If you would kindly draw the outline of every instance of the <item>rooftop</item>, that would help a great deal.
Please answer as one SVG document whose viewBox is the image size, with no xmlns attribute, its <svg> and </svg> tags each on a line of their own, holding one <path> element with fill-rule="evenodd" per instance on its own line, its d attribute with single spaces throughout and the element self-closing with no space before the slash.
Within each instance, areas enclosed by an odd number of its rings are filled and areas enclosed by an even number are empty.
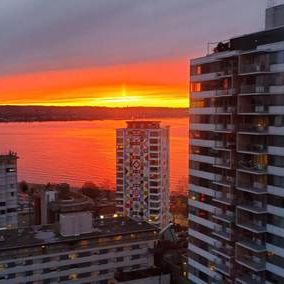
<svg viewBox="0 0 284 284">
<path fill-rule="evenodd" d="M 29 228 L 6 230 L 0 231 L 0 251 L 17 248 L 47 245 L 59 243 L 72 240 L 82 240 L 113 236 L 117 235 L 132 234 L 143 232 L 153 232 L 157 230 L 157 228 L 145 222 L 137 222 L 131 219 L 123 217 L 118 217 L 116 218 L 94 219 L 93 226 L 93 232 L 78 236 L 64 237 L 59 234 L 58 225 L 36 226 Z"/>
<path fill-rule="evenodd" d="M 132 121 L 127 121 L 127 128 L 140 129 L 155 129 L 160 128 L 160 121 L 154 121 L 138 120 L 134 120 Z"/>
<path fill-rule="evenodd" d="M 18 159 L 17 153 L 12 151 L 8 151 L 10 152 L 4 154 L 0 154 L 0 161 L 6 161 L 11 160 Z"/>
</svg>

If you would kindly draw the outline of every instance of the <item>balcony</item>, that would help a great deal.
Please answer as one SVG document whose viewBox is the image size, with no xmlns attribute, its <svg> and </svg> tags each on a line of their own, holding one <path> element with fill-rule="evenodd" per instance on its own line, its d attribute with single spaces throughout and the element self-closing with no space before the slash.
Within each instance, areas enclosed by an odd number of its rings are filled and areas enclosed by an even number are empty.
<svg viewBox="0 0 284 284">
<path fill-rule="evenodd" d="M 240 114 L 257 115 L 264 115 L 269 113 L 269 109 L 268 105 L 253 104 L 249 104 L 249 102 L 246 106 L 244 103 L 240 103 L 239 105 L 238 112 Z"/>
<path fill-rule="evenodd" d="M 263 278 L 259 275 L 252 274 L 254 275 L 242 274 L 244 275 L 237 276 L 236 281 L 237 284 L 261 284 L 265 283 L 265 278 Z"/>
<path fill-rule="evenodd" d="M 224 211 L 220 210 L 217 210 L 213 216 L 213 218 L 214 218 L 221 221 L 228 223 L 230 223 L 234 221 L 234 216 L 233 212 L 229 211 L 222 212 Z"/>
<path fill-rule="evenodd" d="M 242 85 L 240 89 L 240 94 L 241 96 L 254 95 L 265 95 L 270 93 L 270 89 L 268 85 L 256 85 L 252 84 L 254 85 Z"/>
<path fill-rule="evenodd" d="M 228 259 L 234 257 L 234 251 L 233 247 L 229 245 L 229 244 L 225 242 L 224 244 L 219 242 L 218 242 L 214 248 L 212 250 L 214 253 L 224 257 Z"/>
<path fill-rule="evenodd" d="M 225 239 L 223 240 L 231 241 L 232 233 L 232 232 L 231 228 L 227 227 L 225 228 L 220 225 L 216 224 L 215 227 L 215 229 L 212 234 L 219 237 L 220 238 Z"/>
<path fill-rule="evenodd" d="M 243 255 L 242 253 L 242 256 L 238 256 L 237 254 L 236 261 L 236 262 L 256 272 L 260 272 L 265 270 L 266 268 L 266 263 L 265 258 L 262 258 L 255 255 Z"/>
<path fill-rule="evenodd" d="M 240 160 L 238 163 L 238 171 L 239 171 L 251 174 L 260 175 L 267 174 L 267 167 L 265 164 L 257 163 L 253 160 Z"/>
<path fill-rule="evenodd" d="M 217 123 L 216 125 L 215 123 L 215 128 L 214 132 L 226 133 L 230 133 L 234 131 L 235 130 L 235 126 L 231 124 L 227 123 Z"/>
<path fill-rule="evenodd" d="M 264 141 L 262 142 L 264 143 L 254 143 L 254 141 L 249 141 L 249 137 L 246 137 L 246 143 L 240 143 L 243 141 L 239 141 L 237 152 L 247 154 L 259 155 L 260 154 L 266 154 L 267 152 L 267 148 Z M 259 142 L 261 142 L 260 140 Z"/>
<path fill-rule="evenodd" d="M 233 194 L 229 192 L 216 191 L 215 194 L 215 198 L 213 198 L 213 201 L 218 202 L 222 204 L 228 205 L 232 205 L 234 198 Z"/>
<path fill-rule="evenodd" d="M 236 188 L 239 190 L 251 193 L 258 194 L 266 194 L 267 192 L 267 185 L 262 182 L 258 181 L 255 181 L 251 183 L 247 182 L 242 182 L 242 180 L 241 180 L 237 182 L 237 184 Z M 240 179 L 242 178 L 238 178 L 238 180 Z"/>
<path fill-rule="evenodd" d="M 237 224 L 238 226 L 254 233 L 265 233 L 266 231 L 266 227 L 263 222 L 260 221 L 262 220 L 256 221 L 251 221 L 247 220 L 239 221 L 237 219 Z"/>
<path fill-rule="evenodd" d="M 215 113 L 215 108 L 213 107 L 204 107 L 202 108 L 190 108 L 189 110 L 189 114 L 192 115 L 208 115 L 212 114 L 211 115 Z"/>
<path fill-rule="evenodd" d="M 191 92 L 191 99 L 198 99 L 211 98 L 215 96 L 216 92 L 215 90 L 209 90 L 207 91 L 195 92 Z"/>
<path fill-rule="evenodd" d="M 254 64 L 241 64 L 240 70 L 240 74 L 243 75 L 248 74 L 252 74 L 257 73 L 255 74 L 264 73 L 269 73 L 270 71 L 270 66 L 267 61 L 265 64 L 256 63 Z"/>
<path fill-rule="evenodd" d="M 216 150 L 226 151 L 230 151 L 234 148 L 236 147 L 235 142 L 225 141 L 216 141 L 214 147 L 212 147 Z"/>
<path fill-rule="evenodd" d="M 229 176 L 216 175 L 214 180 L 213 183 L 214 184 L 226 187 L 230 187 L 234 186 L 235 182 L 234 178 Z"/>
<path fill-rule="evenodd" d="M 227 260 L 224 264 L 224 262 L 216 263 L 216 271 L 218 271 L 228 276 L 230 276 L 232 266 L 230 262 L 228 261 Z"/>
<path fill-rule="evenodd" d="M 253 202 L 247 202 L 238 206 L 237 205 L 237 209 L 241 209 L 247 211 L 248 211 L 255 214 L 263 214 L 267 213 L 267 209 L 266 204 L 263 203 L 263 202 L 256 200 L 251 201 Z"/>
<path fill-rule="evenodd" d="M 244 248 L 252 251 L 258 253 L 266 252 L 266 247 L 262 242 L 261 240 L 255 240 L 257 241 L 249 240 L 244 240 L 236 243 L 236 245 L 240 246 Z"/>
<path fill-rule="evenodd" d="M 215 114 L 220 115 L 232 115 L 235 111 L 236 110 L 235 107 L 229 106 L 225 106 L 221 107 L 216 107 L 215 110 Z"/>
<path fill-rule="evenodd" d="M 206 131 L 214 131 L 215 129 L 215 124 L 204 123 L 200 124 L 202 123 L 190 123 L 190 130 Z"/>
<path fill-rule="evenodd" d="M 241 125 L 238 130 L 238 134 L 242 134 L 257 135 L 267 135 L 268 133 L 268 127 L 265 125 L 259 124 L 253 125 L 255 124 L 243 124 L 245 125 Z"/>
<path fill-rule="evenodd" d="M 236 89 L 232 89 L 234 88 L 230 89 L 220 89 L 216 90 L 215 95 L 215 97 L 223 97 L 232 96 L 236 94 Z"/>
<path fill-rule="evenodd" d="M 206 81 L 219 80 L 220 78 L 229 77 L 232 75 L 228 74 L 230 72 L 219 71 L 221 72 L 216 72 L 208 73 L 193 75 L 191 77 L 191 81 L 192 83 L 197 82 L 202 82 Z"/>
<path fill-rule="evenodd" d="M 214 163 L 214 167 L 217 167 L 230 169 L 231 167 L 231 159 L 229 158 L 225 158 L 221 157 L 223 158 L 215 158 Z"/>
</svg>

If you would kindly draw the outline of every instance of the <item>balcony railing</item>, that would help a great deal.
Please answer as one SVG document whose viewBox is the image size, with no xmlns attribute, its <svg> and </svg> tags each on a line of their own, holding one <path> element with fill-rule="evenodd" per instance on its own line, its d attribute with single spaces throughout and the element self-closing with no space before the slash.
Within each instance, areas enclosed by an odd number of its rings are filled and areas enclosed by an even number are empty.
<svg viewBox="0 0 284 284">
<path fill-rule="evenodd" d="M 256 85 L 252 84 L 254 85 L 241 85 L 240 92 L 240 94 L 262 94 L 269 93 L 269 86 L 267 85 Z"/>
<path fill-rule="evenodd" d="M 223 204 L 230 205 L 232 204 L 234 199 L 233 194 L 232 194 L 229 192 L 218 192 L 218 190 L 215 194 L 215 198 L 213 200 L 216 202 L 218 202 Z"/>
<path fill-rule="evenodd" d="M 264 258 L 261 258 L 257 256 L 244 255 L 240 256 L 237 255 L 236 260 L 239 263 L 255 271 L 256 272 L 264 271 L 266 268 L 266 262 Z"/>
<path fill-rule="evenodd" d="M 240 160 L 238 163 L 238 165 L 239 169 L 244 170 L 246 172 L 256 174 L 266 174 L 267 172 L 267 165 L 265 164 L 256 163 L 252 160 Z"/>
<path fill-rule="evenodd" d="M 214 165 L 214 166 L 218 167 L 222 167 L 229 168 L 231 167 L 231 162 L 230 158 L 215 158 Z"/>
<path fill-rule="evenodd" d="M 223 106 L 221 107 L 216 107 L 215 109 L 215 113 L 218 114 L 230 114 L 234 113 L 236 109 L 234 108 L 236 107 L 228 106 Z"/>
<path fill-rule="evenodd" d="M 255 240 L 255 241 L 248 239 L 247 240 L 243 240 L 236 243 L 236 245 L 243 247 L 252 251 L 255 252 L 259 253 L 264 252 L 266 251 L 266 247 L 264 243 L 260 240 Z"/>
<path fill-rule="evenodd" d="M 230 223 L 234 221 L 234 216 L 233 212 L 228 211 L 224 212 L 218 212 L 218 211 L 212 216 L 216 219 L 220 220 L 224 222 Z"/>
<path fill-rule="evenodd" d="M 246 274 L 242 274 L 236 277 L 236 283 L 239 284 L 261 284 L 265 283 L 265 278 L 261 277 L 260 275 L 252 274 L 253 275 Z"/>
<path fill-rule="evenodd" d="M 235 127 L 234 125 L 227 123 L 217 123 L 215 126 L 215 132 L 230 132 L 234 131 Z"/>
<path fill-rule="evenodd" d="M 251 143 L 253 144 L 241 145 L 240 146 L 238 149 L 239 152 L 243 152 L 255 154 L 262 154 L 267 152 L 267 147 L 263 143 L 261 144 Z"/>
<path fill-rule="evenodd" d="M 258 194 L 263 194 L 267 193 L 267 185 L 263 183 L 256 181 L 252 183 L 245 183 L 239 182 L 237 185 L 237 189 L 248 192 Z"/>
<path fill-rule="evenodd" d="M 235 252 L 233 247 L 229 245 L 227 244 L 229 243 L 223 244 L 219 242 L 218 242 L 214 248 L 212 250 L 214 253 L 225 257 L 229 257 L 230 258 L 234 256 Z"/>
<path fill-rule="evenodd" d="M 266 232 L 266 227 L 259 219 L 259 222 L 255 221 L 237 221 L 237 225 L 250 231 L 256 233 L 262 233 Z"/>
<path fill-rule="evenodd" d="M 224 228 L 220 225 L 216 225 L 215 230 L 214 229 L 213 234 L 223 239 L 227 240 L 231 240 L 232 232 L 231 228 L 227 227 L 228 228 Z"/>
<path fill-rule="evenodd" d="M 240 69 L 240 73 L 252 73 L 265 72 L 269 72 L 270 70 L 270 65 L 266 63 L 262 64 L 243 64 Z"/>
<path fill-rule="evenodd" d="M 240 204 L 237 208 L 240 209 L 244 210 L 249 211 L 256 214 L 262 214 L 267 213 L 267 208 L 266 204 L 260 201 L 254 200 L 250 202 L 247 202 L 247 201 Z"/>
<path fill-rule="evenodd" d="M 252 133 L 261 134 L 267 134 L 268 130 L 268 126 L 266 125 L 256 124 L 258 125 L 248 124 L 242 124 L 244 125 L 240 125 L 238 131 L 241 132 L 248 132 L 254 134 Z"/>
<path fill-rule="evenodd" d="M 212 182 L 215 184 L 221 185 L 223 186 L 230 187 L 234 186 L 235 182 L 235 179 L 234 178 L 229 176 L 215 175 L 215 181 Z"/>
<path fill-rule="evenodd" d="M 222 149 L 225 150 L 229 150 L 233 149 L 236 145 L 234 142 L 224 141 L 217 141 L 215 142 L 215 146 L 214 148 L 218 150 Z"/>
<path fill-rule="evenodd" d="M 264 114 L 268 113 L 269 109 L 269 106 L 267 105 L 258 105 L 252 104 L 252 105 L 248 103 L 249 104 L 245 104 L 243 102 L 239 108 L 238 112 L 241 114 L 242 113 Z"/>
<path fill-rule="evenodd" d="M 229 89 L 222 89 L 216 90 L 216 97 L 221 96 L 231 96 L 235 94 L 236 93 L 236 89 L 231 88 Z"/>
</svg>

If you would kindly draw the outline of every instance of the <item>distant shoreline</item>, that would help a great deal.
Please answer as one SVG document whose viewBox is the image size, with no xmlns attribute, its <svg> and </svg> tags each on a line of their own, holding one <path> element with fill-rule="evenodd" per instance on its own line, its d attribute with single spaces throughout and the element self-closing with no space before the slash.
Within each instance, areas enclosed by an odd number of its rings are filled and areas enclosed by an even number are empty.
<svg viewBox="0 0 284 284">
<path fill-rule="evenodd" d="M 108 108 L 110 107 L 64 107 L 42 106 L 0 106 L 0 123 L 40 122 L 61 122 L 84 121 L 124 120 L 139 119 L 152 119 L 154 120 L 174 118 L 188 118 L 188 108 L 142 107 Z"/>
</svg>

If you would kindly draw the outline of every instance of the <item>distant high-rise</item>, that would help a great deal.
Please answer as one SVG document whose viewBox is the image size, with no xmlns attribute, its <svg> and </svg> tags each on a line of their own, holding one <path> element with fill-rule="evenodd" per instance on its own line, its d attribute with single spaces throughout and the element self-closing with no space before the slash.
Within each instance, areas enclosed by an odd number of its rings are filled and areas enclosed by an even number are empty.
<svg viewBox="0 0 284 284">
<path fill-rule="evenodd" d="M 272 7 L 267 13 L 266 30 L 232 39 L 218 44 L 211 53 L 204 57 L 191 60 L 191 98 L 190 121 L 190 158 L 189 181 L 189 279 L 197 284 L 218 283 L 239 283 L 243 284 L 258 283 L 284 283 L 284 106 L 284 28 L 283 23 L 284 11 L 283 7 Z M 283 13 L 280 18 L 279 11 Z"/>
<path fill-rule="evenodd" d="M 17 196 L 18 192 L 17 187 L 17 160 L 18 158 L 16 154 L 12 152 L 7 153 L 9 154 L 0 155 L 0 228 L 4 228 L 9 229 L 17 227 L 18 222 L 17 213 L 17 202 L 18 198 Z"/>
<path fill-rule="evenodd" d="M 117 180 L 116 195 L 117 213 L 134 218 L 146 220 L 162 228 L 168 224 L 169 220 L 169 127 L 164 128 L 160 127 L 160 123 L 156 121 L 127 121 L 127 128 L 117 129 Z"/>
</svg>

